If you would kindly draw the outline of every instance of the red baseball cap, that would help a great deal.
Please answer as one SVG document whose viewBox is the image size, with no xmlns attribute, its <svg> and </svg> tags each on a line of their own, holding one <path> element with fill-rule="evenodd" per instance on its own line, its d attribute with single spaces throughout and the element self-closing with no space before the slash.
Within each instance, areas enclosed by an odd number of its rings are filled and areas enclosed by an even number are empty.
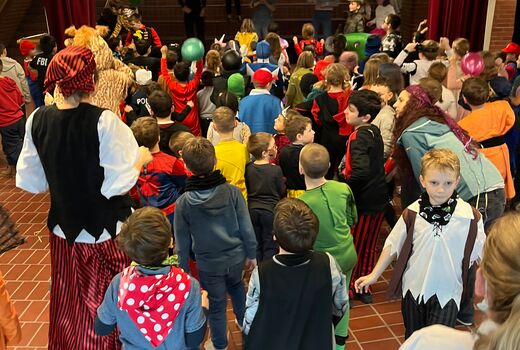
<svg viewBox="0 0 520 350">
<path fill-rule="evenodd" d="M 261 86 L 265 86 L 271 82 L 277 79 L 269 69 L 265 68 L 261 68 L 257 70 L 256 70 L 253 75 L 253 80 L 254 82 L 258 82 Z"/>
<path fill-rule="evenodd" d="M 34 43 L 28 40 L 24 39 L 20 41 L 19 46 L 20 51 L 23 56 L 28 56 L 31 50 L 36 48 L 34 47 L 36 47 Z"/>
<path fill-rule="evenodd" d="M 517 44 L 513 42 L 509 42 L 506 47 L 504 49 L 500 50 L 505 53 L 513 53 L 517 55 L 520 55 L 520 45 Z"/>
</svg>

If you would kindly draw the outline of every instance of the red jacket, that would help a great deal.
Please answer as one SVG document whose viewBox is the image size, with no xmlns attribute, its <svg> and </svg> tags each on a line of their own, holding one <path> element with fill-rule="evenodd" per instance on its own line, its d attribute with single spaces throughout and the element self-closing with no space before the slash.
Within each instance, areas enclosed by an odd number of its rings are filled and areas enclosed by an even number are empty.
<svg viewBox="0 0 520 350">
<path fill-rule="evenodd" d="M 294 46 L 295 48 L 296 54 L 299 56 L 303 51 L 306 45 L 312 45 L 314 46 L 314 50 L 315 56 L 321 56 L 323 53 L 323 44 L 319 41 L 315 39 L 308 39 L 306 40 L 301 40 Z"/>
<path fill-rule="evenodd" d="M 188 101 L 193 101 L 194 105 L 193 107 L 182 123 L 190 128 L 192 132 L 195 136 L 200 136 L 201 132 L 198 113 L 197 102 L 197 93 L 203 69 L 203 61 L 201 60 L 197 61 L 196 66 L 196 73 L 192 80 L 186 83 L 182 83 L 172 80 L 168 72 L 166 58 L 161 58 L 161 75 L 168 86 L 171 92 L 175 109 L 175 111 L 179 113 L 183 111 L 186 106 Z"/>
<path fill-rule="evenodd" d="M 15 81 L 8 77 L 0 77 L 0 127 L 5 127 L 10 125 L 18 121 L 23 117 L 23 112 L 21 107 L 24 103 L 24 99 L 22 94 L 18 88 Z"/>
<path fill-rule="evenodd" d="M 162 46 L 160 38 L 157 33 L 154 29 L 150 27 L 146 27 L 145 25 L 141 25 L 141 30 L 143 31 L 147 31 L 151 34 L 153 42 L 153 45 L 159 48 L 163 47 Z M 132 42 L 135 31 L 133 30 L 129 30 L 125 42 L 125 46 L 129 46 Z"/>
</svg>

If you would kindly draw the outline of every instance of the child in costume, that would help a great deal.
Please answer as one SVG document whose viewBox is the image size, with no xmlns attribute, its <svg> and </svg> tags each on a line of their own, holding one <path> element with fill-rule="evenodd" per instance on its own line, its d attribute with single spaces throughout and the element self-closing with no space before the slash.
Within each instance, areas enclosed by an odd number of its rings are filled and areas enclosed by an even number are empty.
<svg viewBox="0 0 520 350">
<path fill-rule="evenodd" d="M 132 124 L 131 128 L 139 146 L 144 146 L 148 148 L 153 156 L 153 160 L 144 168 L 139 177 L 135 187 L 137 196 L 142 205 L 155 207 L 161 209 L 169 219 L 172 225 L 173 221 L 175 207 L 175 203 L 180 194 L 183 190 L 187 176 L 184 164 L 181 160 L 165 153 L 160 150 L 159 143 L 160 128 L 156 119 L 152 117 L 141 117 Z"/>
<path fill-rule="evenodd" d="M 125 40 L 125 46 L 129 46 L 133 41 L 144 40 L 148 42 L 157 48 L 161 48 L 162 46 L 161 41 L 157 33 L 154 28 L 145 26 L 142 22 L 142 18 L 140 14 L 136 13 L 130 16 L 128 21 L 131 28 L 128 32 L 127 36 Z"/>
<path fill-rule="evenodd" d="M 28 40 L 24 39 L 19 43 L 20 52 L 24 58 L 23 65 L 24 70 L 26 79 L 29 86 L 30 92 L 35 104 L 35 108 L 42 106 L 44 103 L 43 98 L 43 94 L 37 82 L 38 75 L 36 70 L 30 67 L 30 64 L 34 58 L 36 54 L 36 47 L 34 43 Z"/>
<path fill-rule="evenodd" d="M 357 222 L 357 213 L 353 194 L 348 185 L 332 180 L 326 180 L 324 176 L 327 172 L 330 165 L 330 160 L 326 148 L 315 143 L 304 146 L 300 154 L 300 170 L 304 175 L 307 189 L 299 198 L 310 207 L 319 220 L 319 232 L 313 247 L 315 251 L 327 252 L 334 257 L 341 269 L 346 281 L 350 281 L 351 276 L 357 257 L 350 229 Z M 335 327 L 336 343 L 336 350 L 343 350 L 348 336 L 349 308 Z M 344 293 L 347 293 L 348 286 L 345 285 Z"/>
<path fill-rule="evenodd" d="M 252 133 L 263 132 L 274 133 L 275 131 L 273 127 L 274 121 L 282 109 L 282 103 L 279 98 L 274 96 L 269 93 L 273 83 L 276 79 L 272 72 L 266 68 L 261 68 L 254 72 L 253 81 L 255 88 L 251 91 L 249 95 L 240 100 L 238 116 L 240 120 L 248 125 Z"/>
<path fill-rule="evenodd" d="M 172 259 L 168 257 L 169 248 L 173 245 L 171 234 L 171 226 L 164 214 L 159 209 L 148 207 L 136 210 L 123 225 L 119 238 L 119 246 L 134 262 L 114 277 L 107 290 L 103 302 L 98 308 L 94 327 L 97 334 L 102 335 L 110 334 L 117 326 L 121 332 L 120 339 L 126 349 L 190 349 L 199 347 L 204 337 L 206 329 L 206 316 L 208 306 L 207 293 L 203 291 L 201 296 L 201 289 L 196 279 L 192 278 L 181 269 L 172 264 Z"/>
<path fill-rule="evenodd" d="M 364 32 L 364 23 L 365 19 L 364 16 L 364 12 L 361 8 L 364 4 L 364 0 L 348 0 L 348 4 L 349 8 L 343 33 L 345 34 L 352 33 L 359 33 Z"/>
<path fill-rule="evenodd" d="M 257 33 L 256 33 L 254 24 L 252 20 L 246 17 L 242 22 L 240 29 L 241 30 L 235 34 L 235 39 L 239 44 L 239 46 L 245 45 L 247 49 L 247 56 L 253 56 L 256 48 L 256 43 L 259 41 Z"/>
<path fill-rule="evenodd" d="M 397 257 L 389 290 L 391 296 L 402 298 L 402 311 L 405 328 L 405 338 L 409 337 L 414 331 L 433 324 L 443 324 L 451 327 L 455 326 L 461 298 L 468 284 L 467 278 L 470 265 L 482 257 L 482 250 L 485 240 L 484 228 L 481 216 L 477 210 L 457 196 L 455 189 L 460 179 L 460 163 L 456 155 L 448 149 L 435 149 L 426 153 L 422 159 L 420 182 L 426 190 L 419 199 L 405 209 L 400 219 L 386 240 L 383 250 L 375 267 L 371 273 L 356 280 L 355 287 L 359 294 L 367 290 L 368 286 L 374 284 L 389 264 Z"/>
<path fill-rule="evenodd" d="M 462 88 L 463 101 L 471 108 L 471 112 L 458 123 L 474 140 L 480 143 L 479 151 L 485 155 L 497 168 L 504 179 L 506 199 L 512 199 L 515 195 L 515 189 L 511 172 L 509 152 L 504 137 L 507 132 L 512 128 L 515 123 L 515 115 L 508 101 L 500 100 L 488 103 L 489 93 L 489 85 L 485 80 L 475 77 L 471 77 L 464 81 Z"/>
<path fill-rule="evenodd" d="M 324 74 L 326 80 L 327 92 L 316 97 L 313 104 L 312 113 L 316 123 L 321 128 L 321 144 L 326 147 L 329 153 L 331 161 L 331 166 L 327 174 L 327 179 L 332 179 L 336 169 L 341 159 L 345 153 L 345 145 L 348 138 L 353 129 L 345 120 L 345 112 L 351 91 L 349 83 L 349 76 L 345 66 L 339 63 L 334 63 L 327 67 Z"/>
<path fill-rule="evenodd" d="M 341 172 L 354 194 L 358 215 L 358 223 L 352 228 L 352 232 L 358 257 L 358 261 L 354 269 L 350 290 L 354 294 L 354 281 L 360 276 L 366 275 L 372 270 L 375 259 L 377 238 L 379 234 L 385 209 L 388 202 L 388 192 L 385 181 L 384 162 L 384 148 L 380 130 L 371 122 L 381 110 L 381 100 L 375 92 L 368 90 L 355 91 L 350 97 L 348 107 L 345 111 L 345 117 L 347 121 L 354 129 L 348 141 L 345 157 L 345 168 Z M 370 292 L 354 295 L 365 303 L 372 303 L 372 297 Z"/>
<path fill-rule="evenodd" d="M 323 55 L 324 42 L 323 38 L 319 41 L 314 38 L 315 33 L 315 29 L 312 23 L 305 23 L 302 28 L 302 40 L 298 41 L 296 36 L 293 37 L 294 47 L 297 55 L 300 55 L 304 51 L 311 51 L 314 57 Z"/>
<path fill-rule="evenodd" d="M 280 246 L 280 253 L 261 264 L 253 271 L 249 284 L 244 322 L 245 348 L 251 350 L 301 350 L 332 349 L 334 344 L 332 331 L 334 319 L 340 319 L 348 309 L 348 299 L 345 279 L 338 264 L 330 254 L 313 250 L 319 226 L 317 217 L 305 203 L 297 199 L 282 199 L 275 208 L 273 231 Z"/>
<path fill-rule="evenodd" d="M 220 137 L 219 143 L 215 146 L 215 151 L 217 159 L 216 169 L 219 169 L 224 177 L 226 178 L 227 182 L 236 186 L 240 189 L 247 202 L 247 190 L 245 180 L 245 170 L 246 166 L 250 161 L 250 156 L 245 145 L 234 139 L 233 133 L 237 123 L 234 112 L 230 108 L 224 107 L 220 107 L 215 110 L 213 117 L 213 127 Z"/>
<path fill-rule="evenodd" d="M 161 49 L 162 58 L 161 59 L 161 75 L 167 84 L 172 96 L 176 112 L 180 113 L 187 105 L 189 101 L 194 102 L 190 112 L 181 123 L 189 127 L 194 135 L 199 136 L 201 135 L 201 131 L 197 105 L 197 93 L 203 69 L 203 63 L 202 59 L 196 62 L 196 71 L 193 79 L 188 81 L 190 73 L 189 65 L 186 61 L 177 62 L 174 68 L 174 73 L 176 78 L 175 82 L 169 75 L 166 61 L 168 50 L 167 46 L 163 46 Z"/>
</svg>

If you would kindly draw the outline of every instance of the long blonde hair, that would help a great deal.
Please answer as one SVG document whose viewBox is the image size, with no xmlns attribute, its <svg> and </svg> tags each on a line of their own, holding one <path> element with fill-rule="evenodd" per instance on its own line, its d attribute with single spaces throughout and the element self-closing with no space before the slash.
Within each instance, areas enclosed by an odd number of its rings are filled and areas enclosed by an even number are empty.
<svg viewBox="0 0 520 350">
<path fill-rule="evenodd" d="M 314 64 L 314 58 L 312 52 L 308 51 L 303 51 L 298 57 L 298 58 L 294 71 L 298 70 L 300 68 L 313 68 Z"/>
<path fill-rule="evenodd" d="M 489 299 L 490 318 L 501 326 L 489 336 L 481 336 L 473 348 L 478 350 L 491 349 L 509 350 L 518 349 L 520 334 L 520 253 L 520 213 L 508 213 L 496 221 L 492 226 L 485 243 L 481 268 L 487 283 Z"/>
</svg>

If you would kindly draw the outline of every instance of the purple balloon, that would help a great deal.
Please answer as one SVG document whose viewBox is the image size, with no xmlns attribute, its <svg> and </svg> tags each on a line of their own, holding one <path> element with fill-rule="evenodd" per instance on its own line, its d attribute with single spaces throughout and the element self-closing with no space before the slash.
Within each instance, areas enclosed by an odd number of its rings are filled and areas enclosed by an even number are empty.
<svg viewBox="0 0 520 350">
<path fill-rule="evenodd" d="M 465 75 L 478 76 L 484 71 L 484 61 L 482 57 L 479 53 L 473 52 L 469 52 L 465 55 L 464 55 L 461 61 L 461 68 Z"/>
</svg>

